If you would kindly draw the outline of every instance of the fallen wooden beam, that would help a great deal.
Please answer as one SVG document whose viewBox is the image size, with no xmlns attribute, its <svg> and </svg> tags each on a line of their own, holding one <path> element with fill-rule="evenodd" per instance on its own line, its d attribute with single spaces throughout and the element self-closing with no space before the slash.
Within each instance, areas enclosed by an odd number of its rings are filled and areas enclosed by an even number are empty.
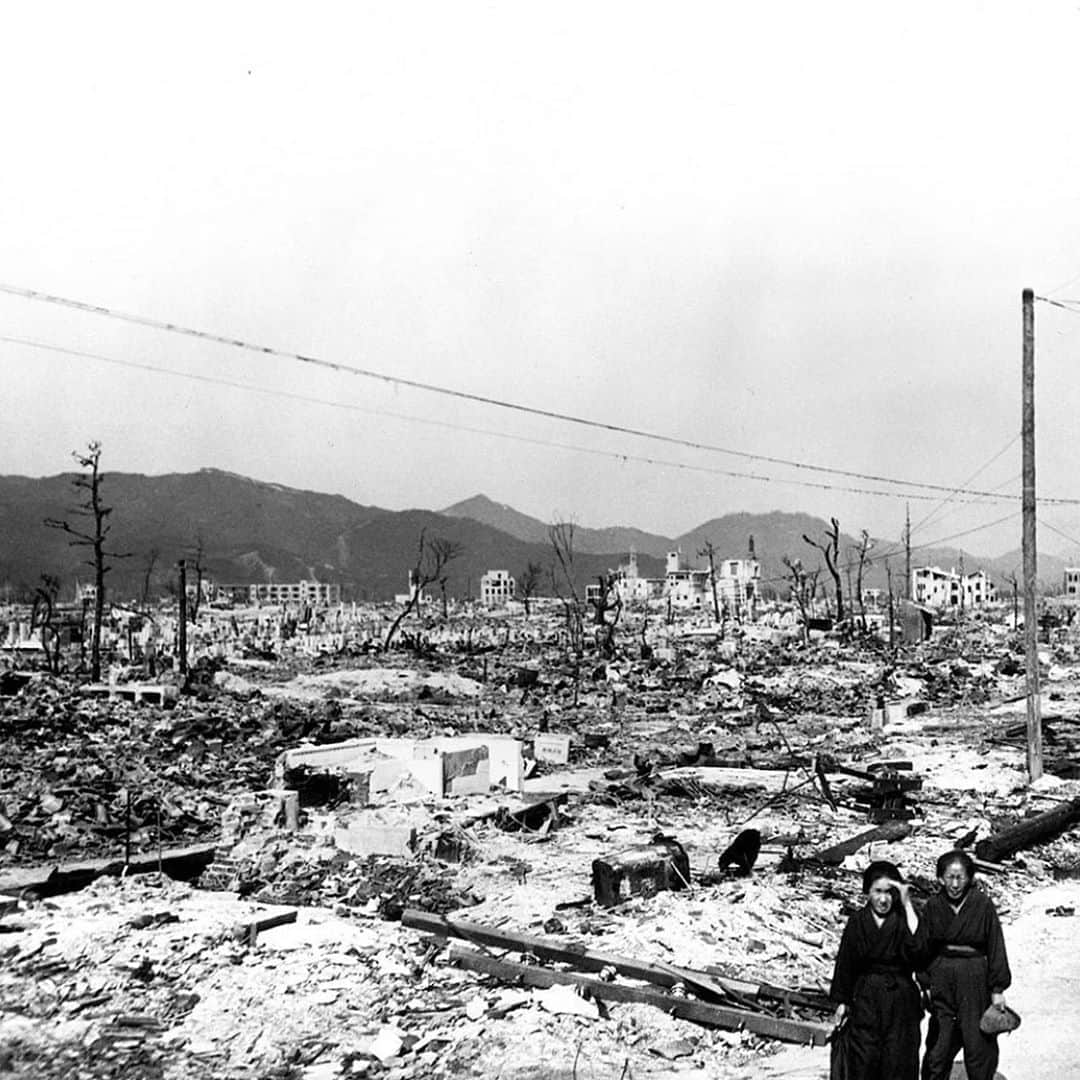
<svg viewBox="0 0 1080 1080">
<path fill-rule="evenodd" d="M 540 806 L 556 807 L 566 803 L 568 799 L 568 792 L 557 792 L 553 793 L 538 793 L 528 794 L 509 802 L 492 800 L 462 812 L 456 820 L 464 827 L 503 816 L 510 819 L 523 818 Z"/>
<path fill-rule="evenodd" d="M 823 994 L 794 990 L 767 983 L 744 982 L 725 976 L 719 968 L 709 965 L 704 969 L 724 985 L 753 998 L 781 1003 L 790 1006 L 796 1006 L 830 1014 L 834 1012 L 836 1004 Z"/>
<path fill-rule="evenodd" d="M 124 859 L 102 859 L 54 866 L 38 867 L 10 871 L 0 878 L 0 894 L 17 896 L 29 890 L 42 898 L 78 891 L 100 876 L 108 875 L 117 876 L 125 872 Z M 214 858 L 217 844 L 205 844 L 180 848 L 164 849 L 160 855 L 145 853 L 131 859 L 126 872 L 133 874 L 161 871 L 177 880 L 191 880 L 208 867 Z"/>
<path fill-rule="evenodd" d="M 1076 798 L 1034 817 L 1026 819 L 976 844 L 975 853 L 979 860 L 995 863 L 1020 850 L 1056 836 L 1080 819 L 1080 798 Z"/>
<path fill-rule="evenodd" d="M 406 909 L 402 916 L 402 925 L 441 936 L 458 938 L 474 944 L 532 954 L 542 960 L 571 964 L 580 970 L 598 972 L 610 967 L 622 975 L 670 987 L 683 980 L 670 965 L 656 965 L 586 948 L 572 943 L 562 943 L 552 939 L 479 924 L 413 909 Z"/>
<path fill-rule="evenodd" d="M 297 909 L 292 909 L 284 912 L 247 922 L 236 924 L 232 931 L 232 937 L 238 941 L 246 941 L 250 944 L 254 944 L 259 933 L 264 931 L 295 922 L 297 918 Z"/>
<path fill-rule="evenodd" d="M 557 970 L 501 960 L 456 945 L 451 947 L 450 960 L 459 966 L 511 983 L 545 988 L 558 984 L 572 984 L 588 990 L 595 999 L 649 1004 L 671 1015 L 710 1026 L 731 1030 L 745 1029 L 766 1037 L 802 1044 L 823 1045 L 832 1030 L 832 1025 L 764 1015 L 734 1008 L 673 996 L 651 986 L 629 986 L 600 980 L 573 972 Z"/>
<path fill-rule="evenodd" d="M 886 842 L 898 840 L 908 836 L 913 828 L 908 821 L 897 820 L 884 823 L 807 857 L 805 862 L 829 865 L 840 865 L 847 856 L 854 853 L 870 842 Z"/>
<path fill-rule="evenodd" d="M 477 945 L 526 953 L 545 961 L 569 964 L 582 971 L 597 972 L 612 968 L 617 974 L 665 987 L 681 984 L 705 999 L 722 1000 L 727 996 L 737 999 L 758 997 L 763 999 L 821 1008 L 821 1000 L 776 987 L 730 978 L 713 971 L 700 972 L 663 962 L 651 962 L 585 948 L 581 945 L 485 925 L 413 909 L 406 909 L 402 916 L 402 925 L 444 937 L 454 937 Z M 824 1006 L 830 1010 L 834 1007 L 826 1002 Z"/>
</svg>

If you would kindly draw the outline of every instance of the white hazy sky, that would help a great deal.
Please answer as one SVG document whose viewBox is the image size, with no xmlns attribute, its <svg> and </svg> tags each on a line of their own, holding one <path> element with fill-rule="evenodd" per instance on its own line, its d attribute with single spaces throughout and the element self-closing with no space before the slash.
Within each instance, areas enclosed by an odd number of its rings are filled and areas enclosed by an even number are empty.
<svg viewBox="0 0 1080 1080">
<path fill-rule="evenodd" d="M 1080 299 L 1079 3 L 940 3 L 483 4 L 24 4 L 7 11 L 0 47 L 0 282 L 426 382 L 722 447 L 893 478 L 959 486 L 986 464 L 974 487 L 1018 493 L 1020 465 L 1020 430 L 1020 290 Z M 393 508 L 441 507 L 480 491 L 543 519 L 572 513 L 583 525 L 630 524 L 673 535 L 726 511 L 785 509 L 838 515 L 845 530 L 898 536 L 905 499 L 799 486 L 792 479 L 901 493 L 903 489 L 569 426 L 0 294 L 0 334 L 253 388 L 243 389 L 0 341 L 4 404 L 0 472 L 42 476 L 70 468 L 69 451 L 100 438 L 107 469 L 160 473 L 211 466 Z M 1080 314 L 1037 304 L 1040 494 L 1080 498 L 1072 439 L 1080 402 Z M 966 504 L 911 501 L 916 543 L 978 528 L 1018 510 L 1018 503 Z M 1041 508 L 1041 547 L 1080 552 L 1080 507 Z M 1019 516 L 960 541 L 991 555 L 1019 544 Z M 708 470 L 759 473 L 768 483 Z"/>
</svg>

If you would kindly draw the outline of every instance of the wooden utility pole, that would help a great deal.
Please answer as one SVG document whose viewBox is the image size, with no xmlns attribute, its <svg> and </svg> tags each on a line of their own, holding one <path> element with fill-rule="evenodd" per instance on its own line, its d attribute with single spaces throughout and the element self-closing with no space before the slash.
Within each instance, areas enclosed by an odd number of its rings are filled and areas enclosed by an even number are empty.
<svg viewBox="0 0 1080 1080">
<path fill-rule="evenodd" d="M 178 564 L 179 570 L 179 597 L 178 666 L 179 673 L 186 678 L 188 672 L 187 655 L 187 632 L 186 628 L 187 620 L 186 569 L 186 560 L 181 559 Z"/>
<path fill-rule="evenodd" d="M 1027 713 L 1027 765 L 1030 782 L 1038 780 L 1043 773 L 1042 735 L 1040 710 L 1036 596 L 1037 557 L 1036 550 L 1036 478 L 1035 455 L 1034 358 L 1034 295 L 1032 289 L 1024 289 L 1022 295 L 1023 350 L 1022 377 L 1022 544 L 1024 592 Z"/>
<path fill-rule="evenodd" d="M 911 562 L 911 536 L 910 505 L 906 503 L 906 521 L 904 534 L 905 538 L 905 586 L 904 595 L 909 602 L 912 598 L 912 592 L 911 577 L 912 573 Z"/>
</svg>

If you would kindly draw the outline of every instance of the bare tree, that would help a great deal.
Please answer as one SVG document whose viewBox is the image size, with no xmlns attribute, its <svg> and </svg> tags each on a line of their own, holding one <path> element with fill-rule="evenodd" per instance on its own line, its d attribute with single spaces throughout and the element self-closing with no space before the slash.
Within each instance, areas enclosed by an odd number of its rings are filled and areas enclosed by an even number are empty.
<svg viewBox="0 0 1080 1080">
<path fill-rule="evenodd" d="M 521 577 L 519 585 L 526 617 L 531 617 L 531 599 L 535 594 L 540 582 L 544 567 L 539 563 L 530 561 Z"/>
<path fill-rule="evenodd" d="M 40 627 L 40 639 L 49 669 L 54 675 L 59 674 L 60 664 L 60 635 L 54 620 L 56 602 L 60 587 L 58 578 L 43 572 L 39 584 L 35 590 L 30 625 L 32 630 Z"/>
<path fill-rule="evenodd" d="M 834 583 L 836 602 L 836 616 L 838 624 L 844 620 L 844 610 L 841 581 L 839 567 L 839 545 L 840 529 L 838 520 L 834 517 L 830 519 L 831 528 L 826 530 L 826 542 L 814 541 L 807 534 L 803 534 L 803 538 L 806 543 L 822 552 L 825 559 L 826 566 Z"/>
<path fill-rule="evenodd" d="M 615 654 L 614 633 L 622 612 L 623 604 L 617 585 L 617 576 L 613 571 L 605 575 L 598 575 L 598 587 L 594 599 L 589 601 L 594 608 L 594 623 L 597 628 L 597 643 L 604 655 L 610 658 Z"/>
<path fill-rule="evenodd" d="M 816 603 L 816 598 L 819 591 L 819 581 L 822 567 L 819 565 L 812 572 L 808 572 L 807 577 L 809 587 L 808 591 L 811 617 L 815 617 L 817 612 Z M 825 595 L 826 605 L 826 612 L 828 615 L 828 600 L 823 587 L 821 587 L 821 592 Z"/>
<path fill-rule="evenodd" d="M 438 582 L 442 588 L 445 602 L 445 568 L 451 561 L 459 556 L 463 549 L 461 544 L 439 537 L 427 537 L 426 528 L 421 530 L 418 542 L 416 560 L 410 575 L 410 592 L 404 608 L 391 625 L 383 645 L 384 650 L 389 649 L 402 621 L 418 606 L 425 587 Z"/>
<path fill-rule="evenodd" d="M 703 548 L 698 551 L 698 557 L 707 557 L 709 569 L 715 621 L 719 624 L 722 620 L 716 581 L 715 558 L 715 548 L 711 540 L 706 539 Z M 751 549 L 754 544 L 751 537 Z"/>
<path fill-rule="evenodd" d="M 553 549 L 554 561 L 551 574 L 553 591 L 562 603 L 570 646 L 576 657 L 582 656 L 584 645 L 584 604 L 578 591 L 575 566 L 574 536 L 575 526 L 573 521 L 552 523 L 548 529 L 548 536 Z"/>
<path fill-rule="evenodd" d="M 111 569 L 106 560 L 127 557 L 127 554 L 106 550 L 106 541 L 112 526 L 108 520 L 113 508 L 104 506 L 100 490 L 105 476 L 100 470 L 101 443 L 93 440 L 85 452 L 74 451 L 72 455 L 80 467 L 89 471 L 88 475 L 78 475 L 72 484 L 84 494 L 85 500 L 72 510 L 73 514 L 89 520 L 85 531 L 73 527 L 67 520 L 47 518 L 44 523 L 47 527 L 59 529 L 75 538 L 68 542 L 72 545 L 92 548 L 92 559 L 86 560 L 95 570 L 94 615 L 91 654 L 91 679 L 99 682 L 101 675 L 101 634 L 104 616 L 105 590 L 105 576 Z"/>
<path fill-rule="evenodd" d="M 874 545 L 867 530 L 863 529 L 860 535 L 860 540 L 858 544 L 851 547 L 850 551 L 857 559 L 856 580 L 857 600 L 860 613 L 861 628 L 865 634 L 867 628 L 866 612 L 863 594 L 863 582 L 865 569 L 873 564 L 867 555 Z"/>
<path fill-rule="evenodd" d="M 802 632 L 804 644 L 809 642 L 809 629 L 810 605 L 812 601 L 813 591 L 816 587 L 816 574 L 812 583 L 800 559 L 792 559 L 785 555 L 782 560 L 789 572 L 790 588 L 791 599 L 795 602 L 799 610 L 802 622 Z"/>
</svg>

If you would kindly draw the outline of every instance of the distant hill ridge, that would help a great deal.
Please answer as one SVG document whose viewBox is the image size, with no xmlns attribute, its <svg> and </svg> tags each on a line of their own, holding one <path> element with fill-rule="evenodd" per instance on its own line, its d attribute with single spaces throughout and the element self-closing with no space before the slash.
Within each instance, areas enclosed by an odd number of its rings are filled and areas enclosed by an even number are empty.
<svg viewBox="0 0 1080 1080">
<path fill-rule="evenodd" d="M 393 511 L 357 503 L 343 496 L 301 490 L 210 468 L 196 472 L 155 476 L 105 471 L 103 501 L 113 508 L 110 549 L 129 556 L 115 561 L 107 583 L 116 597 L 139 597 L 148 575 L 153 593 L 160 593 L 174 578 L 177 559 L 192 560 L 201 538 L 206 574 L 222 582 L 287 581 L 313 576 L 346 585 L 346 595 L 361 599 L 387 599 L 404 590 L 421 530 L 458 542 L 463 552 L 449 567 L 448 590 L 452 596 L 478 595 L 480 577 L 487 569 L 506 569 L 519 578 L 530 561 L 545 567 L 540 591 L 550 593 L 548 524 L 480 494 L 437 513 L 426 510 Z M 819 555 L 802 540 L 803 532 L 820 539 L 827 524 L 811 515 L 775 511 L 768 514 L 731 513 L 712 519 L 679 537 L 664 537 L 627 526 L 574 529 L 581 583 L 622 564 L 634 548 L 643 576 L 661 576 L 665 552 L 680 549 L 691 563 L 705 565 L 698 554 L 708 539 L 722 558 L 744 557 L 752 535 L 764 580 L 784 587 L 783 555 L 798 557 L 811 569 L 819 564 Z M 44 518 L 70 518 L 79 499 L 74 472 L 39 478 L 0 476 L 0 585 L 21 593 L 32 589 L 44 571 L 59 576 L 68 597 L 76 579 L 90 580 L 85 548 L 72 547 L 64 533 L 43 526 Z M 947 548 L 916 552 L 914 562 L 984 568 L 999 579 L 1020 566 L 1019 554 L 989 560 Z M 891 564 L 897 589 L 903 575 L 903 549 L 897 541 L 878 541 L 873 556 L 892 549 Z M 1044 581 L 1059 584 L 1064 561 L 1043 555 L 1039 566 Z M 885 574 L 879 559 L 866 577 L 867 585 L 884 586 Z M 855 539 L 844 534 L 841 549 L 844 560 Z"/>
<path fill-rule="evenodd" d="M 494 502 L 485 495 L 479 494 L 440 511 L 444 516 L 468 518 L 493 527 L 526 542 L 548 544 L 548 523 L 522 513 L 507 505 Z M 616 552 L 627 553 L 632 549 L 641 554 L 663 559 L 672 547 L 673 540 L 634 528 L 618 526 L 598 529 L 575 525 L 575 549 L 583 553 L 600 554 Z"/>
</svg>

